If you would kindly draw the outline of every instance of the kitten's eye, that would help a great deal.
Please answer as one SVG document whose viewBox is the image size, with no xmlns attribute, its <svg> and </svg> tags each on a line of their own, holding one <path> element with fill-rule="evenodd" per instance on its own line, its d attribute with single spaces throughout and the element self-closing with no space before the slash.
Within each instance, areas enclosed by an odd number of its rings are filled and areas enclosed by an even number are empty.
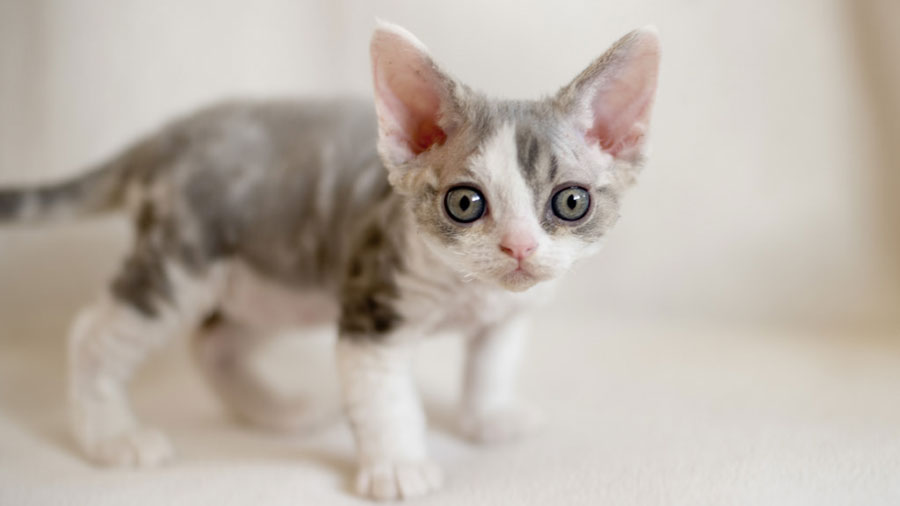
<svg viewBox="0 0 900 506">
<path fill-rule="evenodd" d="M 552 197 L 551 206 L 554 213 L 557 217 L 567 221 L 575 221 L 585 216 L 590 207 L 590 194 L 586 189 L 579 187 L 568 187 L 559 191 Z"/>
<path fill-rule="evenodd" d="M 459 222 L 464 223 L 469 223 L 478 219 L 484 214 L 485 208 L 485 200 L 482 194 L 476 189 L 469 187 L 462 186 L 450 189 L 447 193 L 445 199 L 445 208 L 450 217 Z"/>
</svg>

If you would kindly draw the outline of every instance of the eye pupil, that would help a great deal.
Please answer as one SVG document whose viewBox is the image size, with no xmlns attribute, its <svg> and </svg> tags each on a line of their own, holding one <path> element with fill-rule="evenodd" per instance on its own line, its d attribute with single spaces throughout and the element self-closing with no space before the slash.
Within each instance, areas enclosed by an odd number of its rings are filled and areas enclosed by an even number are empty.
<svg viewBox="0 0 900 506">
<path fill-rule="evenodd" d="M 570 210 L 574 210 L 577 204 L 577 200 L 575 196 L 570 194 L 567 199 L 566 203 Z"/>
<path fill-rule="evenodd" d="M 445 209 L 450 218 L 460 223 L 470 223 L 475 221 L 482 217 L 486 209 L 486 201 L 480 191 L 472 187 L 466 186 L 459 186 L 449 190 L 446 194 L 444 202 Z"/>
</svg>

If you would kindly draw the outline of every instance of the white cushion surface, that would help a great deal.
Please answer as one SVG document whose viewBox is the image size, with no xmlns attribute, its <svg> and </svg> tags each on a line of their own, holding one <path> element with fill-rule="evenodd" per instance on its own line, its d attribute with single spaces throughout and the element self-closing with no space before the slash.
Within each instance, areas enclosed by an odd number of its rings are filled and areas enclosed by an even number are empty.
<svg viewBox="0 0 900 506">
<path fill-rule="evenodd" d="M 443 337 L 423 344 L 416 366 L 431 424 L 429 447 L 448 475 L 444 491 L 415 503 L 456 505 L 559 504 L 612 505 L 697 504 L 799 504 L 900 504 L 900 345 L 887 334 L 849 335 L 802 331 L 672 326 L 595 321 L 588 315 L 567 315 L 551 306 L 540 315 L 524 361 L 521 382 L 523 395 L 543 409 L 549 421 L 541 432 L 521 442 L 498 447 L 477 447 L 458 439 L 452 423 L 460 354 L 459 341 Z M 138 377 L 134 390 L 136 408 L 143 418 L 169 432 L 179 450 L 179 460 L 167 468 L 140 471 L 98 470 L 85 463 L 75 451 L 65 425 L 62 339 L 0 340 L 0 504 L 127 504 L 308 505 L 361 504 L 349 491 L 353 470 L 353 448 L 348 429 L 341 423 L 306 436 L 268 434 L 234 424 L 221 411 L 191 363 L 183 346 L 174 346 Z M 280 341 L 260 359 L 275 380 L 290 383 L 292 371 L 312 372 L 331 389 L 325 337 L 306 342 Z"/>
</svg>

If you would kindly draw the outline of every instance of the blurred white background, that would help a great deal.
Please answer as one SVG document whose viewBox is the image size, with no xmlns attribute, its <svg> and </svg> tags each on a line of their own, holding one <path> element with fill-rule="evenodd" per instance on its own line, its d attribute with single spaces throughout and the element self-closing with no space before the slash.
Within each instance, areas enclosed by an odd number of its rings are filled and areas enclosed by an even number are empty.
<svg viewBox="0 0 900 506">
<path fill-rule="evenodd" d="M 425 41 L 440 64 L 464 81 L 495 96 L 533 98 L 556 91 L 624 32 L 651 22 L 659 25 L 665 53 L 652 134 L 653 157 L 603 255 L 579 268 L 563 303 L 627 318 L 677 318 L 851 326 L 885 324 L 900 321 L 900 213 L 894 195 L 900 190 L 898 157 L 891 152 L 898 137 L 900 44 L 891 28 L 898 18 L 896 3 L 813 0 L 749 2 L 684 1 L 604 2 L 463 1 L 424 3 L 396 1 L 152 1 L 65 0 L 0 2 L 0 182 L 36 181 L 73 174 L 175 116 L 220 99 L 239 96 L 370 94 L 367 42 L 376 15 L 405 26 Z M 0 253 L 0 272 L 20 271 L 45 240 L 76 253 L 93 246 L 70 236 L 40 240 L 30 236 L 21 242 L 5 240 Z M 52 283 L 58 290 L 70 283 L 62 272 Z M 17 286 L 16 297 L 30 296 L 27 286 Z"/>
<path fill-rule="evenodd" d="M 376 16 L 401 24 L 421 38 L 444 68 L 472 86 L 501 97 L 534 98 L 556 91 L 622 34 L 651 22 L 660 28 L 664 59 L 652 131 L 653 155 L 602 255 L 579 266 L 538 321 L 523 377 L 523 390 L 552 416 L 545 437 L 493 451 L 470 448 L 447 434 L 459 351 L 445 343 L 425 351 L 422 388 L 433 427 L 430 444 L 450 475 L 449 489 L 435 504 L 566 504 L 900 504 L 900 406 L 896 401 L 900 377 L 900 139 L 900 4 L 894 0 L 771 0 L 723 2 L 714 0 L 454 1 L 0 0 L 0 185 L 69 177 L 176 116 L 224 98 L 300 95 L 370 94 L 368 41 Z M 77 459 L 64 427 L 64 332 L 77 307 L 86 304 L 108 279 L 129 242 L 125 219 L 105 218 L 82 224 L 0 230 L 0 503 L 160 504 L 159 494 L 178 493 L 190 504 L 352 504 L 345 491 L 353 466 L 352 441 L 340 428 L 319 439 L 267 440 L 232 427 L 179 353 L 173 353 L 137 381 L 137 410 L 170 432 L 185 458 L 174 470 L 142 474 L 96 473 Z M 288 370 L 304 369 L 286 355 Z"/>
</svg>

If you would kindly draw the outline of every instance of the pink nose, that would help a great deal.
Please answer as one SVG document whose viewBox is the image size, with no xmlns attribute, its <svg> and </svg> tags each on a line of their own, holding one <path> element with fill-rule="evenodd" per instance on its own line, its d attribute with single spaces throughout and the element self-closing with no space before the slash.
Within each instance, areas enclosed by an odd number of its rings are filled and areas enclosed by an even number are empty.
<svg viewBox="0 0 900 506">
<path fill-rule="evenodd" d="M 537 242 L 532 236 L 525 234 L 509 234 L 502 239 L 499 245 L 500 250 L 504 253 L 517 260 L 520 261 L 530 256 L 537 249 Z"/>
</svg>

